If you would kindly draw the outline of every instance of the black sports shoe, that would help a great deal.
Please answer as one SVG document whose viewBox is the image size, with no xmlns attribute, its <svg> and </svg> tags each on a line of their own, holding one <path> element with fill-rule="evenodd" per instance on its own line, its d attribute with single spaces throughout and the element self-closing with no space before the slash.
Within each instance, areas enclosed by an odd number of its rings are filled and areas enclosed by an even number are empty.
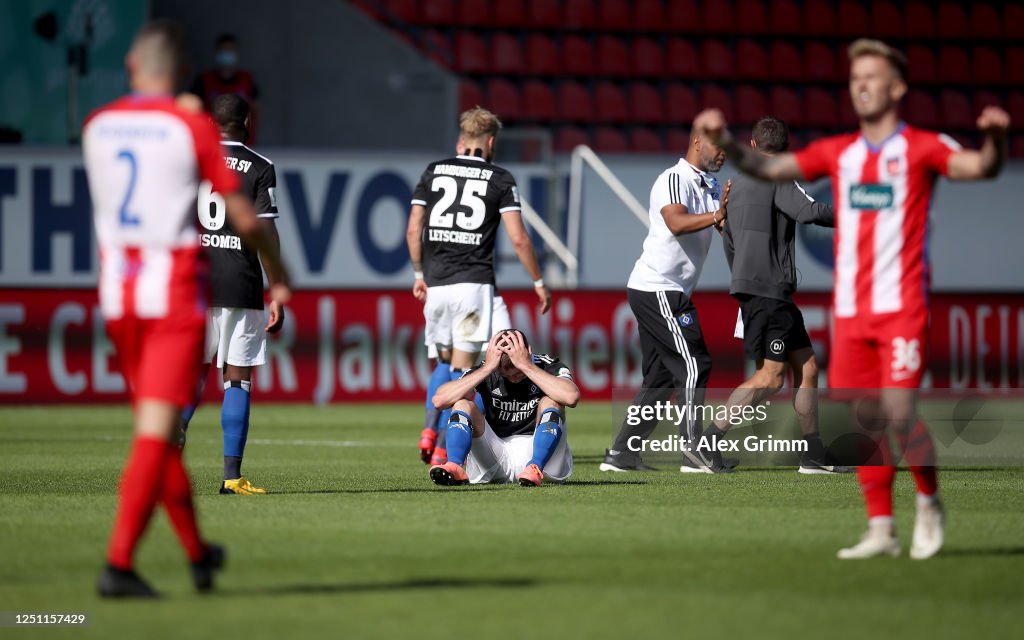
<svg viewBox="0 0 1024 640">
<path fill-rule="evenodd" d="M 702 452 L 696 451 L 684 451 L 684 456 L 683 463 L 680 468 L 680 472 L 685 473 L 694 473 L 717 474 L 732 473 L 737 465 L 739 461 L 734 458 L 723 459 L 720 452 L 714 452 L 709 456 Z"/>
<path fill-rule="evenodd" d="M 826 455 L 824 460 L 818 459 L 802 454 L 798 471 L 799 473 L 813 475 L 817 474 L 821 475 L 828 474 L 847 474 L 856 472 L 855 467 L 834 464 L 830 457 Z"/>
<path fill-rule="evenodd" d="M 117 569 L 109 564 L 100 575 L 97 585 L 97 589 L 100 596 L 106 598 L 157 598 L 161 595 L 153 589 L 133 571 Z"/>
<path fill-rule="evenodd" d="M 225 563 L 226 557 L 226 551 L 224 547 L 216 544 L 208 544 L 204 557 L 200 560 L 191 564 L 191 569 L 193 582 L 198 592 L 207 592 L 212 589 L 214 582 L 214 573 L 222 569 Z"/>
<path fill-rule="evenodd" d="M 599 466 L 599 471 L 627 472 L 634 471 L 657 471 L 656 468 L 645 464 L 639 454 L 629 451 L 617 451 L 613 453 L 612 450 L 606 449 L 604 461 Z"/>
</svg>

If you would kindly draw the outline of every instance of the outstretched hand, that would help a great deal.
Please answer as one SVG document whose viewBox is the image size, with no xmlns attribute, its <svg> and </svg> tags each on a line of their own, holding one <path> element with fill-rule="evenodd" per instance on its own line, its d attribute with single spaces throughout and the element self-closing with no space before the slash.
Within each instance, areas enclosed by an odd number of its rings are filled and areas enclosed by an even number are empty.
<svg viewBox="0 0 1024 640">
<path fill-rule="evenodd" d="M 723 190 L 720 200 L 720 207 L 715 217 L 718 220 L 714 226 L 720 231 L 724 228 L 724 224 L 728 214 L 727 208 L 728 202 L 728 198 L 732 185 L 732 181 L 730 178 L 727 182 Z"/>
</svg>

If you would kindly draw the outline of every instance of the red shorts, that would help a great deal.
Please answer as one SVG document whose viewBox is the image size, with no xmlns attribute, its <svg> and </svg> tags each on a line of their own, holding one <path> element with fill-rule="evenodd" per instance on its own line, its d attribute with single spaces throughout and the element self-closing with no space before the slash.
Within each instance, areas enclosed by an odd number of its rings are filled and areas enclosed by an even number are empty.
<svg viewBox="0 0 1024 640">
<path fill-rule="evenodd" d="M 834 389 L 866 389 L 895 388 L 914 389 L 919 387 L 925 370 L 925 351 L 928 334 L 928 313 L 893 313 L 849 318 L 835 318 L 829 360 L 829 386 Z"/>
<path fill-rule="evenodd" d="M 116 349 L 122 372 L 130 389 L 134 403 L 144 400 L 160 400 L 169 402 L 181 408 L 195 402 L 203 367 L 206 322 L 204 314 L 196 313 L 158 319 L 142 319 L 127 317 L 107 321 L 107 331 Z"/>
</svg>

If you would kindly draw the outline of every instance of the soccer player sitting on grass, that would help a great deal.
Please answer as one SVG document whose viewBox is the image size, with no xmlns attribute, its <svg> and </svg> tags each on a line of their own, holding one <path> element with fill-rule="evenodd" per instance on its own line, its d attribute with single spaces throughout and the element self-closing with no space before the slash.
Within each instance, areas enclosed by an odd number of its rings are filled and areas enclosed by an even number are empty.
<svg viewBox="0 0 1024 640">
<path fill-rule="evenodd" d="M 438 409 L 452 409 L 447 432 L 447 463 L 430 467 L 430 476 L 435 484 L 446 486 L 487 483 L 511 483 L 517 480 L 521 486 L 540 486 L 545 476 L 556 482 L 562 482 L 572 474 L 573 461 L 565 434 L 564 407 L 576 407 L 581 395 L 568 368 L 555 357 L 532 353 L 523 331 L 509 330 L 496 333 L 488 344 L 484 362 L 469 371 L 461 378 L 442 385 L 432 399 Z M 483 413 L 473 400 L 475 392 L 479 392 L 485 408 Z"/>
</svg>

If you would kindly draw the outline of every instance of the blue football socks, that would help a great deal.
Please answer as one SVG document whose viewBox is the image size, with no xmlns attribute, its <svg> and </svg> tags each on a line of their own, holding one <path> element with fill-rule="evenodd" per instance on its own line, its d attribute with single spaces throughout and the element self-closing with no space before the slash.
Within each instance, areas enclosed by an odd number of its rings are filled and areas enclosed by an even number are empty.
<svg viewBox="0 0 1024 640">
<path fill-rule="evenodd" d="M 564 427 L 564 417 L 558 409 L 548 408 L 543 412 L 533 438 L 533 456 L 528 464 L 536 464 L 542 471 L 551 458 L 563 435 Z"/>
<path fill-rule="evenodd" d="M 464 466 L 472 444 L 472 423 L 469 415 L 461 411 L 452 411 L 446 437 L 448 461 Z"/>
<path fill-rule="evenodd" d="M 232 480 L 241 477 L 241 465 L 248 433 L 250 412 L 250 397 L 251 381 L 231 381 L 224 383 L 224 396 L 221 417 L 223 436 L 224 470 L 224 480 Z"/>
</svg>

